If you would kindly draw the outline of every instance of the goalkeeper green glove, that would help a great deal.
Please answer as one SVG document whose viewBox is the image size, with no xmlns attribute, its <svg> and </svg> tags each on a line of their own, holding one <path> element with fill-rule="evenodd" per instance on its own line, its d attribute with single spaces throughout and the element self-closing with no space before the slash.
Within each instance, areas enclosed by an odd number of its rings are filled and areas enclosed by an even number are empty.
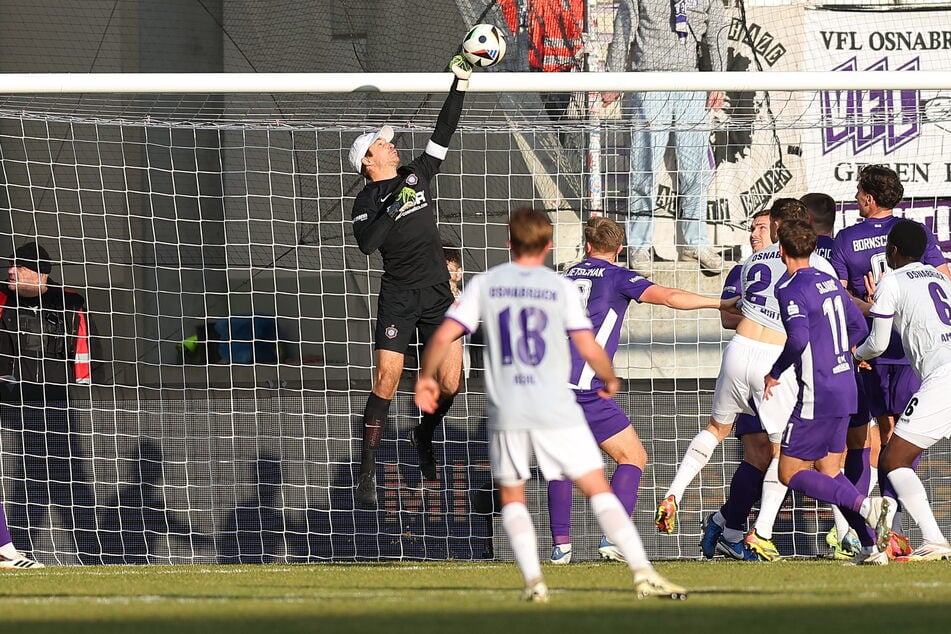
<svg viewBox="0 0 951 634">
<path fill-rule="evenodd" d="M 460 55 L 456 55 L 449 61 L 449 69 L 458 79 L 457 88 L 461 91 L 465 91 L 473 71 L 473 67 L 471 63 L 466 60 L 464 56 Z"/>
</svg>

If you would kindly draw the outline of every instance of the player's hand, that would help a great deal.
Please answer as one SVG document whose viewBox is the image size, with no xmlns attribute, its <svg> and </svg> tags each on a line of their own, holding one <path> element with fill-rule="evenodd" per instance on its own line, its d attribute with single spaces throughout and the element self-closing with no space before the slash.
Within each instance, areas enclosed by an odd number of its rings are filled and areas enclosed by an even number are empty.
<svg viewBox="0 0 951 634">
<path fill-rule="evenodd" d="M 621 384 L 620 380 L 616 376 L 604 381 L 604 387 L 597 392 L 603 398 L 611 398 L 620 390 Z"/>
<path fill-rule="evenodd" d="M 417 407 L 422 411 L 426 413 L 434 413 L 438 407 L 439 391 L 439 386 L 435 378 L 420 376 L 417 380 L 415 387 L 414 401 Z"/>
<path fill-rule="evenodd" d="M 450 61 L 448 66 L 450 71 L 461 81 L 466 81 L 470 79 L 473 71 L 473 65 L 462 55 L 455 55 Z"/>
<path fill-rule="evenodd" d="M 865 274 L 864 279 L 866 290 L 866 301 L 870 303 L 874 303 L 874 294 L 878 283 L 883 275 L 877 275 L 871 271 Z"/>
<path fill-rule="evenodd" d="M 725 313 L 738 316 L 742 316 L 742 312 L 739 308 L 738 303 L 740 300 L 740 296 L 736 296 L 734 297 L 720 300 L 719 310 Z"/>
<path fill-rule="evenodd" d="M 764 385 L 765 385 L 763 398 L 767 401 L 770 397 L 772 388 L 781 385 L 780 381 L 774 378 L 768 373 L 764 378 Z"/>
</svg>

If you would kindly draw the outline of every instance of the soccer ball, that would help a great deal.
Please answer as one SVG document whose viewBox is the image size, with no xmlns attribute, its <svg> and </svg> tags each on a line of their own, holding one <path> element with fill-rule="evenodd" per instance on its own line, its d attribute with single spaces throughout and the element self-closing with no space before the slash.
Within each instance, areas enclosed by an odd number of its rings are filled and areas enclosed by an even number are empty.
<svg viewBox="0 0 951 634">
<path fill-rule="evenodd" d="M 467 60 L 475 66 L 486 67 L 493 66 L 503 59 L 506 48 L 506 43 L 504 37 L 498 28 L 489 24 L 479 24 L 471 28 L 462 42 L 463 53 Z"/>
</svg>

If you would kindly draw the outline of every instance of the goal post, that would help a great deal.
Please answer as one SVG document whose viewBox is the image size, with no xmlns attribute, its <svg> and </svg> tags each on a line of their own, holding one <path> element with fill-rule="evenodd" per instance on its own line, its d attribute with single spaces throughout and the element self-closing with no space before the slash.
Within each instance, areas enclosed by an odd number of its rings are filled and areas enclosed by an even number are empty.
<svg viewBox="0 0 951 634">
<path fill-rule="evenodd" d="M 54 256 L 53 277 L 85 296 L 95 333 L 93 383 L 71 387 L 73 417 L 57 425 L 43 417 L 4 422 L 0 442 L 0 485 L 15 544 L 47 563 L 169 563 L 510 558 L 493 511 L 484 429 L 485 394 L 480 344 L 473 341 L 464 389 L 436 437 L 439 485 L 422 483 L 406 433 L 419 417 L 411 398 L 413 371 L 404 373 L 379 452 L 380 510 L 354 510 L 353 495 L 362 413 L 373 370 L 371 340 L 381 261 L 361 254 L 351 234 L 350 205 L 364 183 L 344 158 L 356 134 L 390 123 L 404 162 L 424 149 L 451 78 L 448 72 L 424 73 L 124 73 L 4 74 L 0 95 L 0 233 L 7 249 L 36 239 Z M 594 212 L 627 222 L 631 185 L 631 134 L 653 126 L 629 107 L 599 108 L 600 92 L 663 94 L 671 90 L 727 92 L 728 107 L 696 124 L 706 136 L 713 178 L 707 189 L 704 231 L 727 265 L 711 278 L 678 259 L 679 165 L 665 160 L 653 191 L 656 260 L 648 272 L 656 282 L 717 296 L 728 268 L 746 254 L 748 218 L 776 198 L 824 190 L 838 202 L 837 229 L 856 221 L 855 178 L 864 163 L 888 163 L 900 173 L 907 192 L 899 213 L 926 222 L 951 254 L 951 83 L 947 50 L 932 47 L 932 25 L 946 23 L 946 12 L 910 11 L 884 15 L 775 2 L 767 9 L 751 2 L 730 16 L 731 73 L 526 73 L 515 46 L 501 68 L 474 74 L 458 131 L 434 188 L 444 241 L 461 249 L 467 277 L 507 259 L 505 223 L 512 208 L 528 204 L 547 210 L 557 228 L 552 266 L 562 268 L 581 254 L 581 224 Z M 626 388 L 618 397 L 650 455 L 634 516 L 651 558 L 696 558 L 701 518 L 721 505 L 741 452 L 735 439 L 725 441 L 682 500 L 677 535 L 656 537 L 652 514 L 692 436 L 705 426 L 726 333 L 715 313 L 677 313 L 663 308 L 631 305 L 615 362 Z M 830 511 L 808 499 L 789 497 L 773 533 L 783 554 L 808 556 L 823 552 Z M 944 440 L 926 453 L 920 470 L 941 525 L 951 522 L 949 446 Z M 597 558 L 598 527 L 579 499 L 571 517 L 575 559 Z M 300 48 L 354 41 L 354 55 L 395 55 L 366 33 L 311 35 Z M 433 35 L 456 42 L 450 24 L 495 19 L 479 2 L 459 0 L 460 10 Z M 535 478 L 528 489 L 541 550 L 549 546 L 544 492 Z M 552 121 L 539 94 L 572 93 L 571 116 Z M 225 24 L 254 31 L 251 16 L 227 14 Z M 335 13 L 366 9 L 363 2 L 335 4 Z M 364 26 L 360 15 L 334 23 Z"/>
</svg>

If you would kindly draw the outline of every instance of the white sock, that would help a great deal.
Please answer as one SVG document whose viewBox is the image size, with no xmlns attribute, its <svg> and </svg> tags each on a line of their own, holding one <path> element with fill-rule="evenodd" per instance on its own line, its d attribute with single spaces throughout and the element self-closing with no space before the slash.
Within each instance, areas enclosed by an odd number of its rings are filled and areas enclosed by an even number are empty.
<svg viewBox="0 0 951 634">
<path fill-rule="evenodd" d="M 850 529 L 850 526 L 848 522 L 837 506 L 832 505 L 831 508 L 834 518 L 835 528 L 836 529 L 839 542 L 841 543 Z"/>
<path fill-rule="evenodd" d="M 615 495 L 609 491 L 595 495 L 590 498 L 590 504 L 599 524 L 607 539 L 618 547 L 632 571 L 644 570 L 652 568 L 640 537 L 634 525 L 625 512 L 623 506 Z"/>
<path fill-rule="evenodd" d="M 906 467 L 893 470 L 887 475 L 904 507 L 920 527 L 923 541 L 942 544 L 947 541 L 939 528 L 928 500 L 926 490 L 918 477 L 912 469 Z"/>
<path fill-rule="evenodd" d="M 682 497 L 686 488 L 708 462 L 712 453 L 718 444 L 717 436 L 705 429 L 697 434 L 691 442 L 676 473 L 674 480 L 664 497 L 672 495 L 679 501 Z"/>
<path fill-rule="evenodd" d="M 15 559 L 21 556 L 17 549 L 13 545 L 11 541 L 6 544 L 0 546 L 0 556 L 1 556 L 7 559 Z"/>
<path fill-rule="evenodd" d="M 511 545 L 518 566 L 524 577 L 526 584 L 530 581 L 534 581 L 542 577 L 541 568 L 537 551 L 537 542 L 534 527 L 527 507 L 522 502 L 515 502 L 504 505 L 501 511 L 502 524 Z"/>
<path fill-rule="evenodd" d="M 864 493 L 867 495 L 871 495 L 878 483 L 878 468 L 876 467 L 870 469 L 870 478 L 869 491 L 865 492 L 860 491 L 860 493 Z"/>
<path fill-rule="evenodd" d="M 766 539 L 771 539 L 774 522 L 788 491 L 787 487 L 780 482 L 778 476 L 778 458 L 773 458 L 765 474 L 760 503 L 760 509 L 754 527 L 758 535 Z"/>
</svg>

